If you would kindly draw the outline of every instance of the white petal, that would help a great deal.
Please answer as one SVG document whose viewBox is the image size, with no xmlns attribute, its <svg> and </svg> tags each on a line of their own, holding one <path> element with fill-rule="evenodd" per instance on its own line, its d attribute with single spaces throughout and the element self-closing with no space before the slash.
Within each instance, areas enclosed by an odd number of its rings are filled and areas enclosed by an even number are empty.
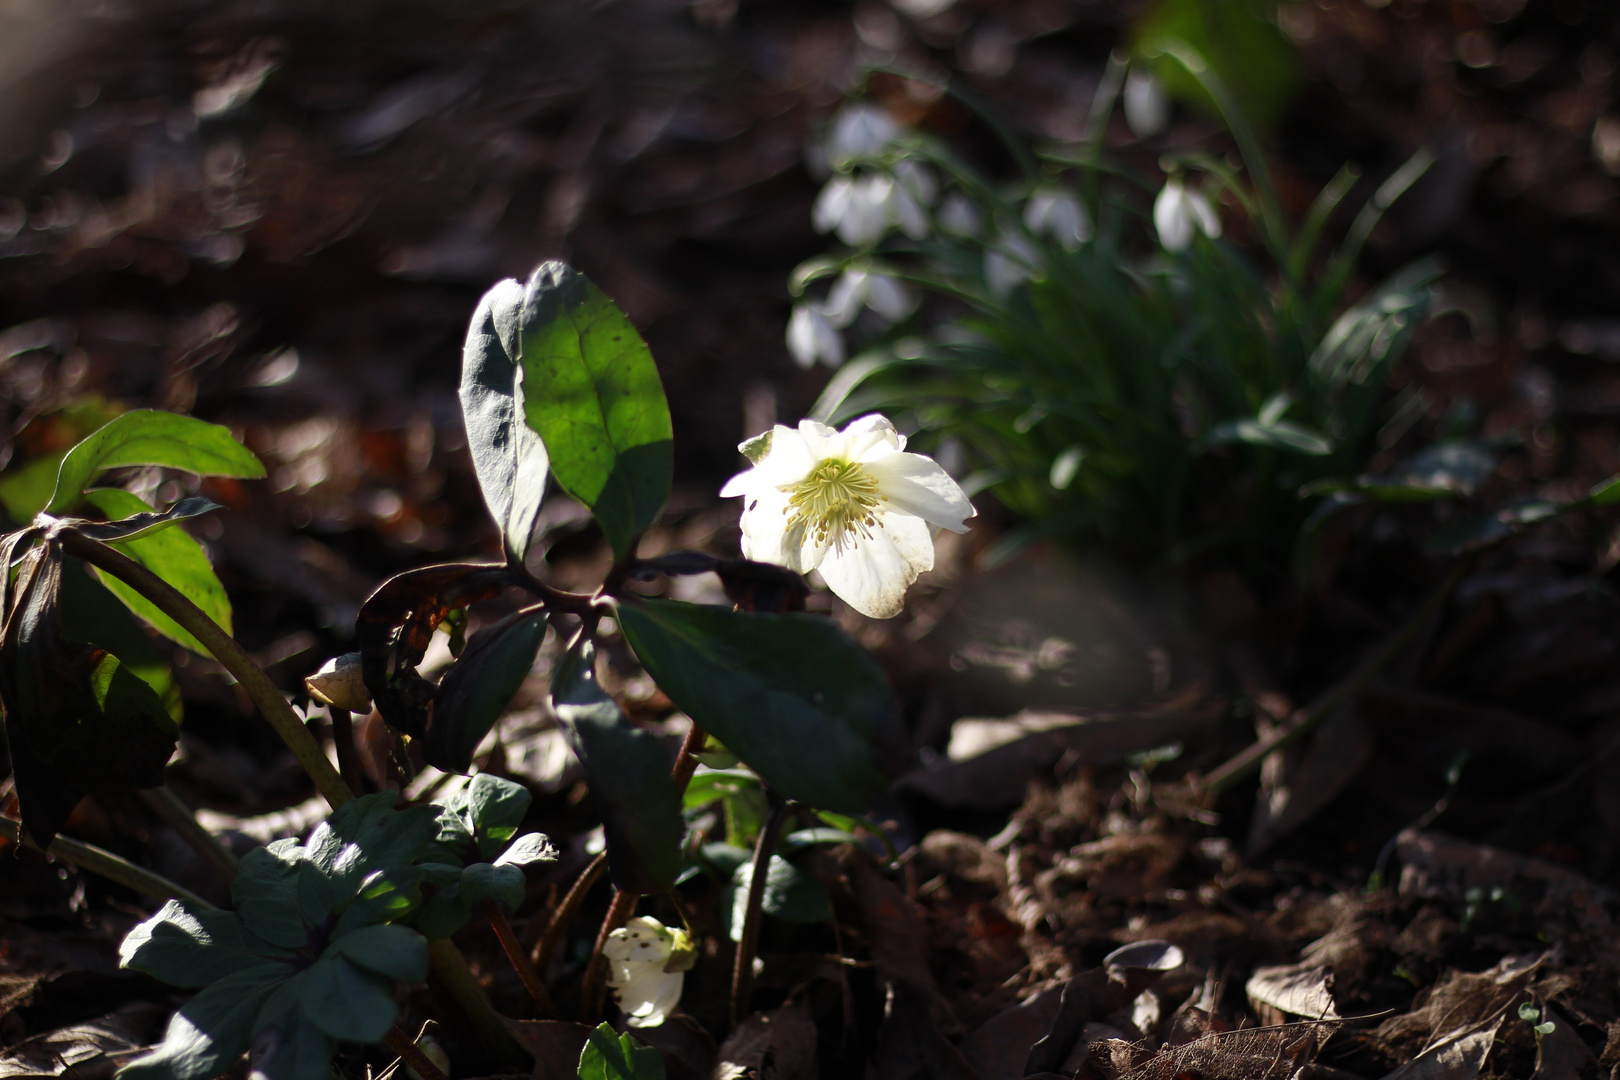
<svg viewBox="0 0 1620 1080">
<path fill-rule="evenodd" d="M 642 980 L 620 992 L 619 1005 L 626 1014 L 626 1025 L 633 1027 L 655 1027 L 664 1023 L 678 1004 L 683 988 L 684 972 L 671 973 L 665 972 Z"/>
<path fill-rule="evenodd" d="M 821 576 L 832 591 L 857 611 L 872 618 L 891 618 L 903 610 L 906 590 L 920 574 L 932 568 L 934 559 L 933 543 L 928 527 L 921 519 L 904 514 L 881 514 L 870 538 L 861 538 L 856 544 L 829 550 L 819 566 Z"/>
<path fill-rule="evenodd" d="M 869 274 L 866 270 L 852 269 L 845 271 L 833 285 L 820 311 L 834 327 L 845 327 L 854 321 L 867 297 L 869 289 Z"/>
<path fill-rule="evenodd" d="M 847 215 L 853 191 L 853 181 L 848 176 L 836 176 L 826 184 L 818 196 L 812 211 L 812 225 L 817 232 L 825 233 L 834 229 Z"/>
<path fill-rule="evenodd" d="M 915 197 L 901 184 L 896 183 L 891 185 L 886 198 L 888 220 L 899 227 L 909 237 L 914 240 L 926 239 L 931 229 L 927 213 Z"/>
<path fill-rule="evenodd" d="M 1128 127 L 1138 138 L 1146 138 L 1160 133 L 1167 127 L 1169 118 L 1169 100 L 1162 87 L 1149 71 L 1133 67 L 1128 73 L 1124 91 L 1124 111 Z"/>
<path fill-rule="evenodd" d="M 747 494 L 760 485 L 761 474 L 756 467 L 735 475 L 729 479 L 720 491 L 720 497 L 725 498 L 739 497 Z"/>
<path fill-rule="evenodd" d="M 895 428 L 891 421 L 881 414 L 873 413 L 860 417 L 846 425 L 840 434 L 846 438 L 844 450 L 852 461 L 864 462 L 902 450 L 906 440 Z"/>
<path fill-rule="evenodd" d="M 1192 240 L 1194 225 L 1186 205 L 1186 195 L 1180 180 L 1171 180 L 1161 191 L 1155 201 L 1153 214 L 1155 226 L 1162 246 L 1169 252 L 1180 252 L 1189 246 Z"/>
<path fill-rule="evenodd" d="M 1217 213 L 1202 191 L 1188 192 L 1187 200 L 1192 216 L 1196 221 L 1199 228 L 1204 234 L 1212 239 L 1218 239 L 1221 235 L 1221 223 Z"/>
<path fill-rule="evenodd" d="M 998 297 L 1003 297 L 1029 276 L 1028 270 L 1020 263 L 1015 262 L 1003 253 L 996 250 L 987 250 L 985 257 L 985 274 L 991 293 Z"/>
<path fill-rule="evenodd" d="M 932 171 L 925 166 L 914 161 L 907 160 L 899 163 L 895 168 L 895 175 L 900 184 L 919 202 L 925 205 L 932 205 L 938 193 L 938 183 Z"/>
<path fill-rule="evenodd" d="M 899 135 L 900 128 L 883 108 L 867 103 L 852 103 L 844 107 L 835 119 L 828 145 L 828 158 L 835 165 L 844 165 L 856 158 L 873 157 L 882 153 Z"/>
<path fill-rule="evenodd" d="M 866 303 L 878 315 L 891 322 L 899 321 L 915 310 L 920 300 L 916 293 L 904 283 L 893 277 L 880 273 L 874 273 L 868 277 Z"/>
<path fill-rule="evenodd" d="M 943 202 L 938 214 L 938 225 L 942 231 L 966 237 L 977 237 L 982 229 L 982 219 L 976 207 L 968 197 L 959 192 L 952 192 Z"/>
<path fill-rule="evenodd" d="M 880 491 L 888 500 L 886 505 L 892 509 L 916 516 L 931 525 L 957 532 L 966 532 L 966 520 L 977 514 L 962 489 L 937 462 L 923 455 L 900 452 L 865 463 L 866 470 L 878 481 Z"/>
<path fill-rule="evenodd" d="M 807 369 L 814 365 L 818 354 L 818 331 L 815 323 L 819 315 L 806 304 L 795 304 L 786 330 L 786 343 L 790 353 L 799 367 Z"/>
<path fill-rule="evenodd" d="M 853 181 L 848 205 L 837 227 L 837 237 L 850 246 L 863 247 L 879 239 L 887 229 L 888 221 L 887 201 L 894 186 L 892 179 L 882 175 L 873 175 Z"/>
</svg>

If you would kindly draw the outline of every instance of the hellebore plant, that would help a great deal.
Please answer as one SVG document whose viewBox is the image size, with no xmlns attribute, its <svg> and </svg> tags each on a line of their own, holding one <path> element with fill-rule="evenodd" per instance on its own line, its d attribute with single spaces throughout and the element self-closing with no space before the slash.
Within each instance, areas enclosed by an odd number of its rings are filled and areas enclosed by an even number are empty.
<svg viewBox="0 0 1620 1080">
<path fill-rule="evenodd" d="M 817 567 L 835 591 L 870 615 L 895 615 L 912 580 L 932 564 L 932 529 L 963 529 L 974 508 L 941 467 L 912 453 L 887 419 L 869 415 L 838 432 L 814 422 L 779 428 L 744 445 L 753 466 L 726 489 L 745 496 L 745 559 L 684 550 L 643 558 L 637 548 L 670 493 L 673 431 L 657 370 L 642 337 L 609 299 L 569 267 L 551 262 L 489 291 L 472 319 L 463 356 L 461 398 L 477 481 L 501 534 L 502 561 L 423 566 L 382 583 L 358 614 L 359 653 L 332 661 L 306 683 L 328 710 L 338 758 L 357 787 L 349 714 L 375 705 L 407 757 L 455 774 L 469 772 L 475 751 L 532 672 L 548 631 L 567 643 L 550 679 L 550 706 L 582 767 L 606 837 L 605 867 L 617 889 L 579 993 L 588 1020 L 610 987 L 632 1025 L 658 1025 L 674 1010 L 697 949 L 689 934 L 634 911 L 647 894 L 683 913 L 676 882 L 704 872 L 729 878 L 725 917 L 736 948 L 732 1017 L 747 1015 L 759 919 L 814 921 L 831 917 L 824 891 L 791 860 L 808 845 L 845 842 L 908 748 L 881 668 L 828 618 L 803 613 L 804 573 Z M 456 1021 L 508 1072 L 521 1067 L 521 1051 L 478 987 L 450 937 L 476 914 L 487 918 L 542 1013 L 556 1013 L 543 979 L 506 922 L 527 897 L 523 866 L 556 858 L 544 835 L 517 835 L 530 800 L 522 786 L 480 773 L 431 804 L 403 806 L 393 791 L 357 798 L 286 699 L 228 635 L 229 606 L 202 549 L 175 524 L 217 507 L 194 497 L 159 512 L 126 490 L 89 487 L 106 469 L 143 464 L 214 476 L 262 476 L 261 464 L 222 428 L 166 413 L 135 412 L 113 420 L 67 452 L 46 510 L 0 542 L 12 574 L 0 579 L 0 691 L 22 822 L 0 819 L 7 832 L 171 902 L 127 937 L 123 963 L 199 993 L 173 1017 L 163 1045 L 124 1068 L 140 1080 L 205 1080 L 248 1051 L 255 1073 L 277 1080 L 325 1080 L 338 1042 L 385 1042 L 426 1080 L 443 1080 L 435 1064 L 397 1028 L 396 984 L 421 982 L 429 973 Z M 56 834 L 83 796 L 112 788 L 161 785 L 179 712 L 168 668 L 135 617 L 180 645 L 216 656 L 278 731 L 335 811 L 306 841 L 280 840 L 236 862 L 181 809 L 183 832 L 233 878 L 234 911 L 223 912 L 150 872 Z M 536 525 L 550 486 L 589 508 L 614 559 L 593 593 L 563 593 L 535 574 Z M 596 679 L 597 640 L 618 632 L 656 683 L 694 723 L 674 763 L 653 734 L 634 725 Z M 715 572 L 736 607 L 684 603 L 653 596 L 660 577 Z M 417 672 L 434 632 L 455 627 L 458 657 L 437 683 Z M 559 909 L 547 956 L 597 873 L 595 863 Z M 683 845 L 689 822 L 701 833 L 721 808 L 725 841 Z M 821 823 L 779 840 L 791 804 Z M 883 287 L 855 280 L 850 303 L 886 304 Z M 643 1052 L 594 1037 L 586 1058 Z M 694 776 L 699 756 L 720 766 Z M 864 127 L 849 138 L 869 148 Z"/>
</svg>

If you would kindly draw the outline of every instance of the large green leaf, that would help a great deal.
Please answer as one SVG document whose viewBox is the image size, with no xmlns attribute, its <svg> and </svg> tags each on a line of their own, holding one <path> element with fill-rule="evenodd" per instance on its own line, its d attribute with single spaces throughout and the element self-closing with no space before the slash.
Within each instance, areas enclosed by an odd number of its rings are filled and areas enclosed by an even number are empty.
<svg viewBox="0 0 1620 1080">
<path fill-rule="evenodd" d="M 200 544 L 181 528 L 165 528 L 115 542 L 123 552 L 185 595 L 228 634 L 232 633 L 232 611 L 228 596 Z M 165 637 L 199 654 L 208 655 L 204 646 L 139 592 L 115 576 L 97 569 L 101 582 L 134 612 Z M 137 496 L 120 489 L 104 488 L 85 492 L 85 499 L 112 522 L 153 513 L 153 509 Z"/>
<path fill-rule="evenodd" d="M 616 885 L 626 892 L 650 893 L 664 891 L 672 884 L 680 868 L 680 844 L 684 830 L 680 799 L 670 776 L 671 756 L 652 734 L 635 727 L 598 684 L 594 672 L 595 648 L 587 638 L 573 645 L 553 677 L 552 705 L 571 747 L 584 766 L 592 799 L 604 823 L 611 874 Z"/>
<path fill-rule="evenodd" d="M 373 1042 L 381 1040 L 393 1025 L 398 1013 L 390 981 L 357 966 L 329 949 L 306 973 L 301 998 L 302 1016 L 333 1038 L 350 1041 Z"/>
<path fill-rule="evenodd" d="M 207 1080 L 224 1072 L 248 1047 L 261 1007 L 285 980 L 287 968 L 279 966 L 275 975 L 268 978 L 260 968 L 235 973 L 209 985 L 171 1018 L 163 1043 L 152 1052 L 127 1065 L 118 1074 L 121 1080 Z"/>
<path fill-rule="evenodd" d="M 192 911 L 179 901 L 169 900 L 162 909 L 132 930 L 120 944 L 120 966 L 142 971 L 172 985 L 189 988 L 204 986 L 241 971 L 269 966 L 277 977 L 285 972 L 285 965 L 294 955 L 250 933 L 237 913 L 222 911 Z"/>
<path fill-rule="evenodd" d="M 604 1022 L 591 1032 L 581 1054 L 577 1071 L 577 1080 L 664 1080 L 666 1074 L 662 1058 L 658 1050 L 641 1044 L 627 1034 L 618 1035 L 608 1023 Z"/>
<path fill-rule="evenodd" d="M 464 349 L 460 393 L 469 447 L 485 502 L 500 529 L 508 560 L 521 565 L 544 495 L 548 469 L 547 448 L 535 431 L 523 419 L 517 396 L 521 368 L 519 363 L 525 293 L 523 284 L 507 278 L 484 295 L 471 321 Z"/>
<path fill-rule="evenodd" d="M 169 663 L 169 650 L 161 647 L 124 603 L 96 579 L 91 567 L 74 557 L 66 557 L 63 564 L 61 589 L 62 603 L 62 633 L 70 639 L 86 641 L 117 656 L 127 669 L 147 683 L 163 701 L 170 716 L 178 723 L 183 717 L 179 690 Z"/>
<path fill-rule="evenodd" d="M 624 602 L 618 611 L 621 628 L 645 667 L 673 702 L 784 795 L 826 809 L 858 814 L 886 783 L 884 766 L 905 744 L 885 675 L 872 658 L 825 617 L 799 614 L 778 615 L 734 612 L 719 607 L 655 600 Z"/>
<path fill-rule="evenodd" d="M 779 855 L 773 855 L 769 862 L 762 897 L 762 912 L 789 922 L 810 923 L 828 919 L 832 916 L 831 902 L 824 887 L 814 876 Z M 722 897 L 722 912 L 731 941 L 740 941 L 746 914 L 747 899 L 753 875 L 752 861 L 737 865 L 732 880 Z"/>
<path fill-rule="evenodd" d="M 479 773 L 439 802 L 440 810 L 434 857 L 459 864 L 495 855 L 516 833 L 532 802 L 532 796 L 524 785 L 487 773 Z"/>
<path fill-rule="evenodd" d="M 618 557 L 624 557 L 635 538 L 655 519 L 669 493 L 672 467 L 672 426 L 659 375 L 646 344 L 621 310 L 586 278 L 560 262 L 538 266 L 527 285 L 523 311 L 521 398 L 527 423 L 543 439 L 557 483 L 592 510 Z"/>
<path fill-rule="evenodd" d="M 447 772 L 466 773 L 477 745 L 501 717 L 533 667 L 546 630 L 546 615 L 542 610 L 475 634 L 466 650 L 444 678 L 436 693 L 431 721 L 422 743 L 425 762 Z"/>
<path fill-rule="evenodd" d="M 223 427 L 182 415 L 152 410 L 137 410 L 117 417 L 75 445 L 63 459 L 53 494 L 45 510 L 57 514 L 69 508 L 100 472 L 116 467 L 144 465 L 168 467 L 204 476 L 256 478 L 266 475 L 263 465 Z"/>
</svg>

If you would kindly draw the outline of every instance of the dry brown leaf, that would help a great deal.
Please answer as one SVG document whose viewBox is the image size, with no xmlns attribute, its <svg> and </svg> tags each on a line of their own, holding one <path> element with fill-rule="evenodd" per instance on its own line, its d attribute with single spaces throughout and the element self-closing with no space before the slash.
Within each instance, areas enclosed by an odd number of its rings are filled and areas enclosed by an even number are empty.
<svg viewBox="0 0 1620 1080">
<path fill-rule="evenodd" d="M 1387 1075 L 1383 1080 L 1475 1080 L 1492 1048 L 1496 1033 L 1505 1018 L 1499 1017 L 1486 1024 L 1453 1031 L 1416 1058 Z"/>
<path fill-rule="evenodd" d="M 817 1030 L 809 1009 L 803 1002 L 794 1002 L 767 1013 L 756 1013 L 745 1019 L 722 1044 L 717 1054 L 711 1080 L 807 1080 L 817 1077 Z"/>
<path fill-rule="evenodd" d="M 867 1080 L 981 1080 L 963 1054 L 940 1033 L 932 1018 L 929 996 L 904 983 L 895 983 L 886 1016 L 879 1030 L 877 1050 L 865 1069 Z"/>
<path fill-rule="evenodd" d="M 29 1080 L 69 1076 L 76 1080 L 109 1080 L 117 1069 L 148 1049 L 143 1044 L 152 1034 L 165 1011 L 152 1003 L 138 1002 L 93 1021 L 39 1034 L 27 1039 L 0 1055 L 0 1080 Z"/>
<path fill-rule="evenodd" d="M 1218 1077 L 1224 1080 L 1286 1080 L 1312 1061 L 1337 1025 L 1333 1023 L 1303 1023 L 1210 1034 L 1181 1046 L 1154 1050 L 1144 1044 L 1110 1040 L 1091 1045 L 1091 1071 L 1110 1080 L 1180 1080 L 1185 1077 Z"/>
<path fill-rule="evenodd" d="M 580 1056 L 592 1029 L 584 1024 L 564 1021 L 506 1019 L 505 1023 L 511 1032 L 534 1057 L 533 1080 L 546 1080 L 558 1076 L 574 1076 L 577 1072 Z"/>
<path fill-rule="evenodd" d="M 1309 1019 L 1339 1019 L 1331 987 L 1334 976 L 1327 968 L 1305 962 L 1291 965 L 1262 967 L 1256 970 L 1247 982 L 1245 989 L 1251 1002 L 1272 1006 L 1284 1013 Z"/>
</svg>

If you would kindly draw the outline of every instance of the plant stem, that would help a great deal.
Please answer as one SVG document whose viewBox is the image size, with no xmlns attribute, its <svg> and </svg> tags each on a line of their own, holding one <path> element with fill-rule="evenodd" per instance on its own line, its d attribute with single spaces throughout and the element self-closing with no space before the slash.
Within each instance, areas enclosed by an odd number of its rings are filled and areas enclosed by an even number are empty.
<svg viewBox="0 0 1620 1080">
<path fill-rule="evenodd" d="M 543 936 L 532 955 L 532 966 L 539 972 L 546 972 L 570 925 L 590 890 L 606 871 L 607 861 L 605 852 L 598 855 L 589 863 L 555 910 Z"/>
<path fill-rule="evenodd" d="M 1457 562 L 1448 574 L 1431 592 L 1415 612 L 1371 655 L 1349 676 L 1334 686 L 1277 732 L 1245 749 L 1211 772 L 1203 781 L 1201 787 L 1206 798 L 1213 798 L 1257 772 L 1267 756 L 1300 740 L 1353 698 L 1396 657 L 1440 610 L 1462 578 L 1472 560 L 1464 559 Z"/>
<path fill-rule="evenodd" d="M 596 1023 L 603 1011 L 605 1005 L 607 962 L 603 949 L 611 933 L 625 924 L 633 913 L 640 896 L 635 892 L 616 891 L 601 925 L 584 978 L 581 991 L 582 1012 L 587 1023 Z"/>
<path fill-rule="evenodd" d="M 74 865 L 125 886 L 144 895 L 160 900 L 176 899 L 202 910 L 214 910 L 215 906 L 184 887 L 99 847 L 58 835 L 44 851 Z M 40 850 L 32 840 L 21 841 L 21 823 L 9 817 L 0 816 L 0 838 Z"/>
<path fill-rule="evenodd" d="M 529 1066 L 523 1064 L 528 1054 L 508 1030 L 483 993 L 460 951 L 448 938 L 428 942 L 432 972 L 431 981 L 434 989 L 442 993 L 469 1027 L 478 1044 L 500 1067 L 497 1072 L 528 1071 Z"/>
<path fill-rule="evenodd" d="M 544 985 L 517 938 L 505 914 L 492 899 L 484 899 L 481 905 L 483 911 L 510 961 L 530 995 L 546 1017 L 555 1017 L 558 1013 Z"/>
<path fill-rule="evenodd" d="M 292 752 L 328 803 L 335 808 L 352 799 L 354 795 L 291 706 L 241 647 L 190 600 L 151 571 L 113 549 L 66 527 L 58 535 L 65 551 L 123 580 L 196 638 L 231 673 Z"/>
<path fill-rule="evenodd" d="M 356 746 L 354 728 L 350 711 L 336 706 L 328 706 L 328 714 L 332 737 L 341 775 L 345 783 L 358 795 L 366 790 L 365 776 Z"/>
<path fill-rule="evenodd" d="M 694 722 L 684 737 L 671 774 L 678 795 L 684 796 L 687 787 L 699 763 L 696 754 L 702 750 L 707 734 Z"/>
<path fill-rule="evenodd" d="M 140 789 L 137 793 L 148 806 L 171 828 L 206 862 L 218 872 L 228 886 L 234 879 L 237 867 L 237 858 L 224 844 L 197 821 L 193 811 L 167 786 L 153 789 Z"/>
<path fill-rule="evenodd" d="M 730 1017 L 733 1028 L 745 1017 L 752 994 L 753 965 L 757 944 L 763 899 L 770 863 L 786 813 L 786 801 L 767 787 L 771 809 L 756 841 L 741 937 L 736 950 L 731 989 Z"/>
<path fill-rule="evenodd" d="M 415 1071 L 422 1080 L 447 1080 L 446 1076 L 430 1058 L 396 1025 L 384 1036 L 384 1042 L 393 1052 L 397 1054 L 404 1064 Z"/>
</svg>

